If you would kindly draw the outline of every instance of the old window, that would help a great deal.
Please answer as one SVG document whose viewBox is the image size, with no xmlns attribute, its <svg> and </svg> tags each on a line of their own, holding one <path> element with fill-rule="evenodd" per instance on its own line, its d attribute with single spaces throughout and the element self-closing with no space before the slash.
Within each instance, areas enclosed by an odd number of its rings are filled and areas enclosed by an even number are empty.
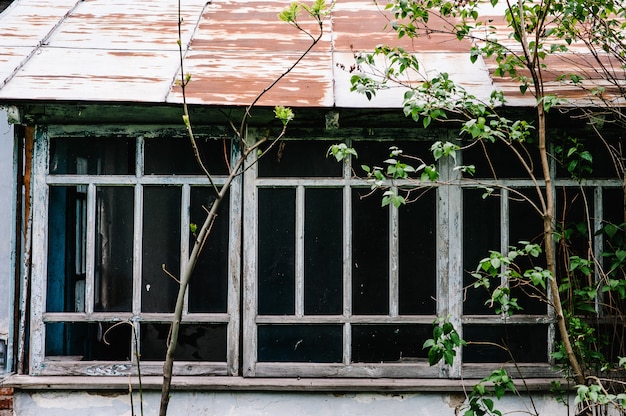
<svg viewBox="0 0 626 416">
<path fill-rule="evenodd" d="M 371 193 L 370 184 L 356 175 L 362 164 L 377 165 L 388 157 L 390 143 L 410 154 L 429 155 L 430 140 L 375 141 L 353 136 L 347 140 L 358 151 L 360 157 L 343 165 L 325 157 L 330 140 L 288 140 L 252 156 L 243 174 L 235 180 L 228 202 L 224 203 L 187 294 L 175 373 L 193 375 L 241 375 L 247 377 L 480 377 L 496 365 L 511 365 L 511 355 L 528 377 L 553 375 L 550 358 L 556 331 L 549 307 L 512 287 L 525 311 L 510 317 L 495 314 L 485 304 L 485 294 L 469 288 L 477 262 L 491 250 L 504 250 L 521 240 L 540 241 L 541 221 L 518 197 L 532 194 L 532 184 L 503 157 L 493 159 L 505 169 L 497 196 L 484 198 L 484 186 L 494 182 L 488 175 L 475 181 L 464 181 L 449 159 L 438 162 L 442 181 L 416 189 L 415 183 L 399 182 L 393 185 L 414 202 L 401 207 L 381 206 L 380 195 Z M 129 137 L 88 138 L 56 136 L 53 129 L 37 138 L 34 230 L 39 237 L 34 243 L 32 320 L 30 341 L 32 374 L 131 374 L 139 354 L 143 374 L 160 374 L 177 287 L 175 280 L 186 260 L 194 240 L 191 224 L 200 224 L 213 197 L 205 177 L 197 168 L 184 139 Z M 592 201 L 594 231 L 613 216 L 612 205 L 621 197 L 619 184 L 598 176 L 583 185 L 560 175 L 556 183 L 558 203 L 568 215 L 563 220 L 577 221 L 584 214 L 576 204 L 564 205 L 583 197 Z M 466 338 L 479 342 L 464 349 L 454 366 L 429 366 L 421 344 L 432 335 L 432 322 L 439 316 L 449 316 Z M 226 179 L 225 141 L 212 139 L 202 141 L 201 150 L 219 186 Z M 512 355 L 492 346 L 495 342 L 507 344 Z M 464 157 L 474 158 L 470 150 Z"/>
<path fill-rule="evenodd" d="M 196 167 L 191 151 L 177 151 L 184 139 L 102 138 L 51 137 L 40 136 L 36 153 L 39 201 L 34 220 L 43 237 L 34 242 L 35 248 L 46 260 L 33 266 L 35 278 L 33 291 L 43 302 L 33 302 L 32 351 L 31 372 L 38 374 L 122 374 L 129 371 L 140 355 L 144 374 L 157 374 L 161 371 L 167 337 L 178 286 L 176 282 L 195 238 L 190 225 L 202 222 L 213 197 L 205 179 Z M 226 201 L 222 206 L 211 239 L 198 263 L 185 304 L 185 316 L 177 350 L 177 374 L 231 374 L 237 366 L 239 300 L 235 277 L 238 272 L 239 247 L 228 242 L 238 236 L 239 201 Z M 223 181 L 225 172 L 223 140 L 201 141 L 201 150 L 209 162 L 221 168 L 215 171 L 218 187 Z"/>
</svg>

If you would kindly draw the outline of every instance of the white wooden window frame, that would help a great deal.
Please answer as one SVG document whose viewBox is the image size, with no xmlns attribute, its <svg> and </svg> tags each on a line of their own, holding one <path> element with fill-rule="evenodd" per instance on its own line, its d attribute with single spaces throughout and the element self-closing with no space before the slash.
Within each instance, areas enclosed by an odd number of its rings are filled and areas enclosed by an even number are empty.
<svg viewBox="0 0 626 416">
<path fill-rule="evenodd" d="M 398 316 L 397 232 L 399 211 L 390 206 L 390 260 L 389 315 L 373 316 L 352 315 L 351 310 L 350 255 L 351 191 L 352 187 L 369 187 L 368 182 L 351 177 L 350 167 L 345 164 L 342 178 L 260 178 L 257 174 L 256 155 L 251 155 L 244 173 L 234 181 L 230 193 L 228 312 L 223 314 L 184 314 L 183 322 L 228 324 L 227 361 L 223 363 L 197 362 L 175 362 L 175 373 L 181 375 L 220 375 L 252 377 L 286 377 L 425 378 L 466 378 L 481 377 L 499 364 L 462 364 L 462 350 L 453 366 L 442 365 L 431 367 L 426 363 L 352 363 L 350 355 L 351 325 L 396 323 L 431 324 L 436 315 Z M 49 138 L 66 136 L 63 128 L 37 129 L 33 161 L 33 228 L 31 310 L 29 351 L 30 375 L 122 375 L 136 372 L 136 358 L 127 362 L 76 361 L 45 357 L 45 322 L 117 322 L 128 319 L 138 331 L 141 322 L 169 322 L 171 314 L 141 313 L 141 264 L 142 190 L 145 185 L 168 185 L 181 187 L 181 268 L 188 254 L 189 206 L 190 186 L 207 186 L 206 178 L 198 176 L 145 175 L 142 169 L 144 136 L 136 133 L 137 162 L 135 175 L 49 175 L 48 164 Z M 343 189 L 343 314 L 335 316 L 304 315 L 303 244 L 296 246 L 296 310 L 294 316 L 258 316 L 257 309 L 258 188 L 284 186 L 296 188 L 297 230 L 296 241 L 301 241 L 303 230 L 302 219 L 304 189 L 308 187 L 330 187 Z M 88 228 L 86 298 L 84 313 L 50 313 L 45 311 L 46 298 L 49 186 L 87 186 L 87 218 Z M 95 192 L 98 186 L 134 186 L 134 256 L 132 313 L 94 313 L 93 304 Z M 504 315 L 463 315 L 463 249 L 462 245 L 463 217 L 463 187 L 476 187 L 475 183 L 462 181 L 450 160 L 443 159 L 439 161 L 440 182 L 436 185 L 436 226 L 437 316 L 447 316 L 462 335 L 464 324 L 502 324 L 506 321 Z M 343 326 L 343 360 L 337 364 L 257 362 L 257 325 L 274 324 L 339 324 Z M 618 188 L 623 185 L 617 180 L 586 180 L 583 186 L 594 190 L 594 232 L 602 228 L 602 188 Z M 506 318 L 507 324 L 548 324 L 548 351 L 552 350 L 555 331 L 552 314 L 549 310 L 545 315 L 516 315 Z M 554 377 L 549 358 L 543 363 L 517 365 L 528 377 Z M 500 208 L 501 250 L 508 248 L 508 200 L 503 196 Z M 500 179 L 497 184 L 513 188 L 525 188 L 534 186 L 529 180 Z M 163 363 L 141 361 L 142 374 L 161 374 Z M 577 181 L 558 179 L 553 186 L 579 186 Z M 596 236 L 595 253 L 602 252 L 602 238 Z M 216 184 L 223 184 L 224 177 L 216 177 Z M 450 132 L 445 139 L 454 140 Z M 119 133 L 118 128 L 111 128 L 111 132 Z"/>
<path fill-rule="evenodd" d="M 516 372 L 520 370 L 525 377 L 540 378 L 557 376 L 550 354 L 553 350 L 556 331 L 553 311 L 548 307 L 545 314 L 535 315 L 517 313 L 513 316 L 497 315 L 464 315 L 463 310 L 463 220 L 463 188 L 477 188 L 477 181 L 463 180 L 450 159 L 441 159 L 438 165 L 440 180 L 436 186 L 437 304 L 437 316 L 448 317 L 462 336 L 464 325 L 547 325 L 547 355 L 544 362 L 508 364 L 492 363 L 463 363 L 461 350 L 452 366 L 442 365 L 429 367 L 427 363 L 353 363 L 350 356 L 352 324 L 374 324 L 397 323 L 432 324 L 436 315 L 398 316 L 397 209 L 389 206 L 390 226 L 389 314 L 372 316 L 352 315 L 351 310 L 351 231 L 351 188 L 370 185 L 360 179 L 353 178 L 350 166 L 345 164 L 342 178 L 262 178 L 257 175 L 255 154 L 248 163 L 244 181 L 244 192 L 246 203 L 243 222 L 246 233 L 244 241 L 244 256 L 243 375 L 250 377 L 297 377 L 440 378 L 483 378 L 494 368 L 507 367 Z M 258 189 L 269 187 L 290 187 L 296 189 L 296 242 L 303 240 L 304 189 L 308 187 L 326 187 L 343 188 L 343 223 L 344 231 L 343 254 L 344 261 L 343 314 L 338 316 L 304 315 L 304 249 L 302 244 L 296 243 L 295 314 L 286 316 L 259 315 L 257 311 L 258 201 Z M 334 364 L 289 362 L 258 362 L 257 327 L 265 324 L 339 324 L 343 326 L 343 362 Z M 514 242 L 509 241 L 509 193 L 508 189 L 534 188 L 535 184 L 529 179 L 498 179 L 498 181 L 481 180 L 481 185 L 500 186 L 500 225 L 501 231 L 500 250 L 506 252 Z M 602 188 L 622 187 L 618 180 L 586 180 L 583 186 L 594 190 L 594 232 L 601 228 L 602 208 Z M 580 183 L 569 179 L 556 179 L 553 187 L 579 187 Z M 602 251 L 601 237 L 596 237 L 595 246 L 596 255 Z"/>
<path fill-rule="evenodd" d="M 144 135 L 136 135 L 135 175 L 49 175 L 49 143 L 51 137 L 64 137 L 63 129 L 51 128 L 37 130 L 33 160 L 33 216 L 32 221 L 34 234 L 33 243 L 31 318 L 29 351 L 30 375 L 115 375 L 136 374 L 135 337 L 131 336 L 131 353 L 133 357 L 129 362 L 78 361 L 65 357 L 45 357 L 45 324 L 56 322 L 94 322 L 113 323 L 124 321 L 131 323 L 140 340 L 141 323 L 169 323 L 174 313 L 146 313 L 141 311 L 142 281 L 142 260 L 143 188 L 147 185 L 167 185 L 181 188 L 180 247 L 181 271 L 184 267 L 190 251 L 189 243 L 190 217 L 190 190 L 192 186 L 209 186 L 208 179 L 203 176 L 161 175 L 144 175 L 143 168 Z M 85 186 L 87 190 L 87 231 L 85 299 L 84 312 L 46 312 L 46 299 L 49 190 L 51 186 Z M 96 190 L 98 186 L 130 186 L 134 191 L 133 280 L 132 312 L 94 312 L 94 282 Z M 188 313 L 186 301 L 182 323 L 227 324 L 226 362 L 176 361 L 174 368 L 175 375 L 238 375 L 240 319 L 239 307 L 240 244 L 229 244 L 227 313 Z M 241 195 L 241 179 L 237 178 L 232 184 L 230 191 L 229 234 L 230 241 L 240 241 Z M 141 360 L 141 374 L 162 374 L 163 362 Z M 225 182 L 225 177 L 215 176 L 214 181 L 218 187 Z M 106 135 L 106 129 L 101 129 L 101 134 Z"/>
</svg>

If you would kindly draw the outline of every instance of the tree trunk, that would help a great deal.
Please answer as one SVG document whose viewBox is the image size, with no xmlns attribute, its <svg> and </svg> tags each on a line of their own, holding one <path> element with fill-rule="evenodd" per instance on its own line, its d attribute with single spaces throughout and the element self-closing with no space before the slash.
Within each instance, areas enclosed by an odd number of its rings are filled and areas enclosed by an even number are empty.
<svg viewBox="0 0 626 416">
<path fill-rule="evenodd" d="M 578 384 L 585 384 L 585 378 L 573 349 L 564 316 L 558 286 L 556 272 L 556 263 L 554 234 L 555 230 L 554 225 L 554 192 L 550 170 L 546 140 L 546 114 L 543 106 L 543 102 L 539 101 L 537 106 L 538 122 L 539 149 L 543 175 L 545 183 L 545 208 L 543 214 L 543 229 L 546 260 L 546 266 L 548 270 L 552 274 L 553 278 L 549 280 L 551 296 L 556 319 L 559 332 L 573 372 L 575 379 Z"/>
</svg>

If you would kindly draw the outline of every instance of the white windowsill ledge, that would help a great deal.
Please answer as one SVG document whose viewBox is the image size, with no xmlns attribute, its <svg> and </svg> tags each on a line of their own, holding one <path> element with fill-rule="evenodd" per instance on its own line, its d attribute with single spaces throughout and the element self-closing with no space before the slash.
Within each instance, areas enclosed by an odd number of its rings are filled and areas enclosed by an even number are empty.
<svg viewBox="0 0 626 416">
<path fill-rule="evenodd" d="M 463 380 L 443 379 L 398 379 L 326 378 L 254 378 L 215 376 L 182 376 L 172 378 L 172 390 L 247 391 L 281 391 L 326 392 L 336 391 L 353 392 L 453 392 L 470 390 L 480 380 L 472 379 Z M 10 375 L 0 382 L 0 386 L 26 390 L 128 390 L 129 378 L 122 376 L 44 376 Z M 540 378 L 542 379 L 526 379 L 524 384 L 520 379 L 516 384 L 520 391 L 550 391 L 551 382 L 558 379 Z M 160 376 L 142 376 L 143 390 L 160 390 L 162 381 Z M 137 377 L 131 377 L 133 390 L 137 390 L 139 385 Z M 567 385 L 566 381 L 560 380 L 563 386 Z"/>
</svg>

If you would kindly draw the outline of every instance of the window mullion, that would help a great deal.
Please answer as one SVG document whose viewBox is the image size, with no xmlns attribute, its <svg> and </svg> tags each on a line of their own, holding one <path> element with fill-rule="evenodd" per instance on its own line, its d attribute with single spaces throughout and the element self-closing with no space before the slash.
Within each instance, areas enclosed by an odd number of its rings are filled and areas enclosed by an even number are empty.
<svg viewBox="0 0 626 416">
<path fill-rule="evenodd" d="M 23 218 L 26 224 L 30 223 L 32 227 L 32 234 L 39 237 L 32 240 L 30 264 L 32 276 L 30 310 L 31 315 L 29 345 L 30 356 L 29 360 L 30 374 L 36 375 L 41 373 L 44 368 L 45 342 L 46 328 L 42 319 L 46 309 L 46 289 L 48 266 L 47 258 L 48 252 L 49 188 L 45 181 L 48 167 L 49 138 L 44 130 L 37 129 L 33 152 L 32 177 L 32 194 L 39 196 L 32 199 L 31 218 Z M 25 250 L 19 266 L 22 270 L 20 276 L 26 275 L 28 264 L 28 251 Z M 19 361 L 25 354 L 24 344 L 18 343 L 18 366 L 23 365 Z M 26 301 L 26 295 L 23 291 L 20 295 L 20 305 L 25 311 Z M 18 331 L 21 335 L 26 329 L 21 322 Z M 29 199 L 31 195 L 25 195 Z"/>
<path fill-rule="evenodd" d="M 594 238 L 593 251 L 595 259 L 602 259 L 602 253 L 604 249 L 603 236 L 601 232 L 604 214 L 603 209 L 603 187 L 594 187 L 594 211 L 593 228 Z M 602 306 L 603 302 L 603 292 L 600 290 L 596 290 L 595 308 L 599 317 L 603 316 L 603 310 Z M 601 266 L 598 262 L 594 262 L 594 273 L 597 285 L 601 273 L 600 266 Z"/>
<path fill-rule="evenodd" d="M 180 236 L 180 274 L 177 278 L 181 279 L 189 260 L 189 247 L 190 213 L 190 188 L 189 184 L 183 184 L 181 191 L 181 201 Z M 187 290 L 184 297 L 183 314 L 188 313 L 188 290 Z"/>
<path fill-rule="evenodd" d="M 87 226 L 86 233 L 85 270 L 86 275 L 84 297 L 85 295 L 84 311 L 89 315 L 93 313 L 94 301 L 94 287 L 95 247 L 96 225 L 95 217 L 96 211 L 96 185 L 92 183 L 87 186 L 87 193 L 86 222 Z"/>
<path fill-rule="evenodd" d="M 251 154 L 245 164 L 243 178 L 243 197 L 245 201 L 243 215 L 243 227 L 246 231 L 243 242 L 244 257 L 243 284 L 243 297 L 244 301 L 243 312 L 243 376 L 255 376 L 257 356 L 257 329 L 256 324 L 258 297 L 258 223 L 258 192 L 256 180 L 257 176 L 257 159 L 255 154 Z"/>
<path fill-rule="evenodd" d="M 304 317 L 304 231 L 305 201 L 305 190 L 304 186 L 300 185 L 296 189 L 296 213 L 295 228 L 296 232 L 295 239 L 296 248 L 295 253 L 295 313 L 296 317 Z"/>
<path fill-rule="evenodd" d="M 143 186 L 136 182 L 134 187 L 133 242 L 133 292 L 131 309 L 133 317 L 132 322 L 133 328 L 132 329 L 134 336 L 131 336 L 131 349 L 133 357 L 132 361 L 135 362 L 140 359 L 141 349 L 141 343 L 137 340 L 141 339 L 141 328 L 136 318 L 141 314 L 142 278 L 142 254 L 143 212 Z M 135 165 L 135 175 L 138 180 L 143 176 L 144 168 L 143 164 L 144 160 L 144 139 L 140 135 L 136 140 Z"/>
<path fill-rule="evenodd" d="M 463 304 L 463 277 L 462 260 L 463 256 L 462 247 L 462 214 L 463 210 L 461 186 L 451 185 L 438 186 L 437 225 L 437 268 L 438 272 L 437 299 L 437 310 L 438 316 L 448 317 L 462 338 L 463 334 L 462 322 Z M 445 184 L 449 184 L 460 179 L 460 172 L 454 170 L 454 161 L 448 157 L 439 159 L 440 181 Z M 460 378 L 462 370 L 462 351 L 460 348 L 452 366 L 440 365 L 440 377 Z M 462 154 L 457 155 L 458 163 L 462 163 Z"/>
<path fill-rule="evenodd" d="M 503 187 L 500 191 L 500 251 L 504 254 L 508 253 L 509 241 L 509 190 Z M 502 264 L 501 268 L 502 274 L 500 284 L 507 287 L 509 286 L 508 280 L 504 273 L 508 267 Z M 501 314 L 502 318 L 506 319 L 508 316 L 507 312 L 503 310 Z"/>
<path fill-rule="evenodd" d="M 136 183 L 134 189 L 134 218 L 133 269 L 133 289 L 132 308 L 133 316 L 138 317 L 141 313 L 142 281 L 142 245 L 143 241 L 142 237 L 143 231 L 143 185 Z M 138 137 L 136 141 L 135 170 L 135 174 L 138 180 L 143 176 L 144 169 L 143 165 L 144 161 L 144 141 L 143 137 Z"/>
<path fill-rule="evenodd" d="M 227 308 L 228 318 L 227 353 L 227 368 L 228 374 L 234 376 L 239 375 L 240 355 L 240 321 L 241 313 L 240 309 L 241 305 L 240 301 L 241 297 L 241 259 L 242 247 L 241 243 L 242 233 L 243 200 L 242 195 L 242 175 L 238 175 L 231 184 L 229 192 L 230 201 L 229 205 L 230 213 L 229 231 L 228 270 L 228 293 Z M 231 157 L 231 166 L 235 165 L 237 160 L 241 158 L 241 149 L 239 144 L 236 140 L 232 140 Z M 252 238 L 256 239 L 255 234 Z"/>
<path fill-rule="evenodd" d="M 137 316 L 141 314 L 142 279 L 142 247 L 143 217 L 143 185 L 137 184 L 134 190 L 135 203 L 134 208 L 134 235 L 133 270 L 133 296 L 132 307 L 133 315 Z"/>
<path fill-rule="evenodd" d="M 397 317 L 399 312 L 399 262 L 398 258 L 399 252 L 399 214 L 398 210 L 393 204 L 389 204 L 389 219 L 390 223 L 389 236 L 389 302 L 389 315 L 392 317 Z M 397 188 L 393 186 L 392 191 L 397 192 Z"/>
<path fill-rule="evenodd" d="M 352 358 L 352 350 L 351 352 L 352 336 L 351 325 L 349 320 L 352 315 L 352 218 L 352 189 L 350 185 L 351 167 L 352 157 L 350 157 L 350 163 L 344 163 L 343 168 L 343 175 L 345 182 L 343 189 L 343 288 L 343 315 L 346 320 L 343 329 L 344 333 L 343 362 L 346 365 L 350 365 Z M 349 139 L 347 142 L 348 146 L 353 145 Z"/>
</svg>

